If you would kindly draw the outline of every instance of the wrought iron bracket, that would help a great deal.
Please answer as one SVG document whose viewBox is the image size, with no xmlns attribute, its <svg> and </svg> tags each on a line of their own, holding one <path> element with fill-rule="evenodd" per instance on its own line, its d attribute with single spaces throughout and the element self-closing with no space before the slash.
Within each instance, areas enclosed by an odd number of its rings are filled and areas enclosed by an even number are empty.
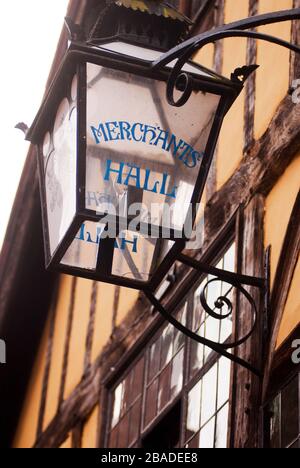
<svg viewBox="0 0 300 468">
<path fill-rule="evenodd" d="M 253 38 L 253 39 L 266 41 L 286 48 L 296 53 L 300 53 L 300 47 L 276 37 L 253 30 L 259 26 L 300 19 L 300 8 L 293 9 L 255 16 L 248 18 L 222 26 L 196 36 L 185 41 L 165 53 L 153 63 L 152 68 L 154 70 L 160 69 L 176 59 L 177 60 L 170 74 L 167 87 L 167 98 L 170 105 L 178 107 L 183 106 L 188 100 L 192 91 L 192 79 L 187 73 L 183 72 L 183 67 L 193 56 L 198 51 L 207 45 L 226 38 L 237 37 Z M 236 70 L 231 76 L 231 80 L 238 83 L 243 84 L 250 74 L 257 69 L 260 65 L 249 65 Z M 181 96 L 177 102 L 174 98 L 174 94 L 178 81 L 185 84 Z"/>
<path fill-rule="evenodd" d="M 226 296 L 218 298 L 214 305 L 214 309 L 207 303 L 205 291 L 210 284 L 215 281 L 221 281 L 229 284 L 241 294 L 249 304 L 252 315 L 250 328 L 245 336 L 236 338 L 234 342 L 219 343 L 213 342 L 195 333 L 176 320 L 173 314 L 174 310 L 167 310 L 150 290 L 144 290 L 147 297 L 154 307 L 169 322 L 180 331 L 193 340 L 213 350 L 247 369 L 261 378 L 262 372 L 251 364 L 234 353 L 229 353 L 230 348 L 234 350 L 250 339 L 257 326 L 258 320 L 258 308 L 255 300 L 246 288 L 255 288 L 259 290 L 264 300 L 264 317 L 259 323 L 263 323 L 262 338 L 266 338 L 269 330 L 270 266 L 270 248 L 266 251 L 265 264 L 265 278 L 260 278 L 243 275 L 222 270 L 200 262 L 181 253 L 177 257 L 178 261 L 204 274 L 213 276 L 204 287 L 200 298 L 202 306 L 206 313 L 218 320 L 223 320 L 229 317 L 233 312 L 233 305 L 230 299 Z M 254 29 L 261 26 L 300 19 L 300 7 L 295 9 L 276 12 L 252 17 L 216 28 L 189 39 L 168 51 L 152 64 L 152 69 L 157 70 L 176 60 L 175 64 L 170 74 L 167 86 L 167 99 L 170 105 L 178 107 L 183 106 L 191 96 L 192 90 L 192 77 L 183 71 L 184 65 L 192 58 L 195 53 L 207 45 L 226 38 L 235 37 L 243 37 L 266 41 L 286 48 L 296 53 L 300 53 L 300 47 L 276 37 L 259 32 Z M 259 65 L 250 65 L 236 69 L 231 76 L 231 80 L 242 85 L 253 72 L 257 69 Z M 174 95 L 177 84 L 180 79 L 182 94 L 176 102 Z M 225 306 L 228 310 L 224 315 L 222 311 Z"/>
<path fill-rule="evenodd" d="M 201 304 L 204 311 L 213 318 L 221 321 L 227 319 L 233 314 L 234 306 L 231 300 L 227 295 L 218 297 L 215 302 L 214 309 L 207 303 L 206 294 L 206 290 L 211 283 L 220 281 L 229 284 L 243 296 L 249 304 L 252 316 L 250 321 L 251 325 L 245 336 L 236 338 L 234 341 L 222 343 L 214 342 L 194 332 L 178 321 L 173 314 L 175 309 L 169 310 L 163 306 L 152 291 L 146 289 L 144 293 L 154 307 L 165 319 L 186 336 L 200 344 L 208 347 L 217 353 L 225 357 L 248 370 L 260 378 L 262 377 L 262 371 L 238 356 L 235 352 L 232 353 L 228 350 L 235 350 L 250 339 L 252 335 L 257 329 L 259 314 L 258 308 L 255 300 L 246 288 L 247 287 L 257 288 L 261 294 L 260 301 L 264 306 L 264 337 L 266 332 L 266 326 L 268 314 L 269 300 L 269 276 L 270 272 L 269 265 L 269 259 L 270 249 L 268 249 L 265 256 L 265 278 L 260 278 L 234 273 L 205 264 L 184 254 L 179 254 L 177 260 L 183 264 L 196 270 L 205 275 L 213 276 L 204 286 L 200 296 Z M 225 306 L 227 309 L 225 313 L 222 311 Z"/>
</svg>

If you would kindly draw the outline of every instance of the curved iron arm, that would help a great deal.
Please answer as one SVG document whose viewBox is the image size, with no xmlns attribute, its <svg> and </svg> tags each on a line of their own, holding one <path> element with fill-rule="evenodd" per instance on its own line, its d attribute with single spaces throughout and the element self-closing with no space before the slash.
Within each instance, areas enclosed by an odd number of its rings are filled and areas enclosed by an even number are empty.
<svg viewBox="0 0 300 468">
<path fill-rule="evenodd" d="M 199 48 L 198 44 L 195 44 L 187 49 L 183 55 L 178 60 L 171 72 L 167 85 L 167 97 L 169 104 L 178 107 L 183 106 L 188 100 L 191 95 L 192 91 L 191 77 L 186 73 L 182 73 L 183 67 L 187 62 Z M 223 31 L 214 35 L 214 41 L 230 37 L 246 37 L 263 40 L 289 49 L 297 53 L 300 53 L 300 47 L 297 46 L 275 37 L 261 33 L 250 31 L 230 30 L 232 31 Z M 181 96 L 176 102 L 174 99 L 174 92 L 177 81 L 180 77 L 184 77 L 184 88 Z M 241 75 L 234 73 L 232 75 L 232 80 L 243 82 L 250 75 L 242 72 Z M 212 42 L 210 37 L 202 40 L 200 47 L 201 48 Z M 259 67 L 255 66 L 251 71 Z M 248 68 L 245 66 L 245 73 Z M 244 69 L 237 69 L 242 71 Z"/>
<path fill-rule="evenodd" d="M 144 292 L 146 296 L 151 303 L 160 314 L 170 323 L 178 330 L 182 332 L 184 335 L 201 344 L 208 347 L 217 353 L 227 358 L 233 362 L 242 366 L 260 378 L 262 375 L 261 371 L 253 367 L 251 364 L 235 355 L 228 352 L 225 346 L 207 339 L 198 335 L 180 323 L 156 298 L 152 292 L 146 290 Z"/>
<path fill-rule="evenodd" d="M 234 31 L 243 31 L 261 26 L 298 19 L 300 19 L 300 8 L 296 8 L 294 9 L 254 16 L 225 25 L 216 28 L 212 31 L 206 32 L 187 40 L 165 53 L 153 63 L 153 69 L 162 67 L 179 57 L 191 47 L 195 47 L 196 50 L 202 48 L 204 41 L 207 41 L 206 44 L 210 43 L 215 41 L 219 33 Z M 300 47 L 296 52 L 300 51 Z"/>
<path fill-rule="evenodd" d="M 155 70 L 164 66 L 174 59 L 178 59 L 170 75 L 167 86 L 167 99 L 170 105 L 177 107 L 183 106 L 189 99 L 193 90 L 192 81 L 192 77 L 186 73 L 182 72 L 183 67 L 192 57 L 197 50 L 200 50 L 207 45 L 221 39 L 232 37 L 247 37 L 266 41 L 286 48 L 300 54 L 300 47 L 276 37 L 255 31 L 247 31 L 247 29 L 254 28 L 258 26 L 296 19 L 300 19 L 300 8 L 297 9 L 253 17 L 217 28 L 212 31 L 201 34 L 184 42 L 160 57 L 157 61 L 153 62 L 152 69 Z M 258 66 L 240 68 L 237 72 L 232 74 L 231 79 L 243 84 L 247 78 Z M 181 79 L 181 86 L 182 94 L 176 102 L 174 96 L 175 87 L 179 79 Z"/>
<path fill-rule="evenodd" d="M 234 307 L 229 295 L 234 288 L 247 300 L 250 306 L 249 312 L 251 315 L 251 320 L 249 320 L 249 330 L 241 337 L 232 342 L 227 341 L 223 343 L 215 342 L 199 335 L 178 321 L 173 314 L 174 310 L 167 310 L 155 296 L 153 290 L 143 290 L 146 296 L 158 312 L 170 323 L 177 329 L 194 341 L 208 347 L 217 353 L 227 358 L 233 362 L 244 367 L 261 378 L 262 373 L 251 364 L 238 356 L 234 353 L 230 353 L 226 350 L 237 348 L 244 343 L 250 338 L 258 324 L 258 310 L 255 300 L 245 288 L 245 286 L 249 286 L 259 289 L 265 297 L 268 291 L 269 273 L 269 268 L 265 268 L 265 277 L 261 278 L 244 275 L 227 271 L 205 264 L 183 254 L 179 254 L 177 258 L 178 261 L 196 270 L 205 275 L 213 275 L 214 279 L 208 279 L 201 292 L 200 299 L 203 310 L 210 316 L 217 320 L 221 321 L 227 319 L 232 315 Z M 215 301 L 213 310 L 207 299 L 206 290 L 210 284 L 218 281 L 226 283 L 232 286 L 225 295 L 218 297 Z M 222 309 L 227 306 L 227 311 L 224 313 Z M 221 313 L 217 313 L 216 309 L 221 311 Z"/>
</svg>

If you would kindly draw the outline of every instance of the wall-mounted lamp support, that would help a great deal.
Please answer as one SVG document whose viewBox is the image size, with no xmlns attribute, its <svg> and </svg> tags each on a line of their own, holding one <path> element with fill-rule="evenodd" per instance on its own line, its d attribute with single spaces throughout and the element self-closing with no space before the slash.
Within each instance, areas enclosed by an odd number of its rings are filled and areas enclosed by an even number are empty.
<svg viewBox="0 0 300 468">
<path fill-rule="evenodd" d="M 167 88 L 167 97 L 169 104 L 178 107 L 183 105 L 189 100 L 191 87 L 189 82 L 190 76 L 188 80 L 185 73 L 185 88 L 178 102 L 174 102 L 174 91 L 179 80 L 183 74 L 182 70 L 184 66 L 193 56 L 198 51 L 207 45 L 222 39 L 234 37 L 243 37 L 266 41 L 286 48 L 296 53 L 300 53 L 300 47 L 276 37 L 254 31 L 247 31 L 260 26 L 299 19 L 300 19 L 300 8 L 295 9 L 261 15 L 245 19 L 222 26 L 189 39 L 165 53 L 157 60 L 153 64 L 153 70 L 157 70 L 176 59 L 178 59 L 170 75 Z M 243 83 L 249 76 L 254 71 L 260 66 L 259 65 L 252 66 L 236 70 L 231 77 L 232 81 L 239 77 L 239 81 Z"/>
<path fill-rule="evenodd" d="M 177 260 L 184 264 L 205 274 L 214 275 L 214 279 L 208 281 L 201 294 L 201 304 L 206 313 L 218 320 L 223 320 L 231 316 L 234 306 L 228 297 L 221 297 L 216 300 L 214 310 L 208 305 L 205 292 L 210 282 L 221 281 L 230 284 L 244 296 L 251 306 L 252 314 L 252 326 L 246 335 L 234 342 L 222 344 L 213 342 L 196 334 L 177 321 L 170 311 L 166 310 L 150 291 L 145 291 L 146 295 L 155 308 L 175 327 L 190 338 L 224 356 L 247 369 L 261 378 L 262 372 L 233 353 L 229 353 L 227 349 L 236 349 L 250 338 L 257 326 L 258 312 L 256 302 L 244 286 L 250 286 L 259 289 L 263 295 L 265 311 L 264 334 L 268 332 L 269 301 L 270 291 L 270 270 L 269 265 L 270 249 L 266 251 L 265 265 L 265 278 L 250 277 L 220 270 L 209 265 L 205 265 L 183 254 L 179 254 Z M 218 40 L 233 37 L 243 37 L 266 41 L 286 48 L 296 53 L 300 53 L 300 47 L 276 37 L 254 31 L 259 26 L 300 19 L 300 8 L 256 16 L 222 26 L 194 37 L 180 44 L 161 56 L 153 65 L 153 69 L 157 70 L 176 59 L 178 59 L 170 75 L 167 87 L 167 99 L 170 105 L 178 107 L 182 106 L 188 101 L 191 94 L 190 78 L 182 71 L 185 64 L 191 59 L 194 54 L 205 46 Z M 252 65 L 237 69 L 231 76 L 231 80 L 243 83 L 260 65 Z M 179 101 L 174 101 L 174 93 L 177 83 L 181 78 L 181 82 L 186 84 Z M 219 314 L 215 310 L 223 310 L 223 306 L 227 308 L 227 312 Z"/>
</svg>

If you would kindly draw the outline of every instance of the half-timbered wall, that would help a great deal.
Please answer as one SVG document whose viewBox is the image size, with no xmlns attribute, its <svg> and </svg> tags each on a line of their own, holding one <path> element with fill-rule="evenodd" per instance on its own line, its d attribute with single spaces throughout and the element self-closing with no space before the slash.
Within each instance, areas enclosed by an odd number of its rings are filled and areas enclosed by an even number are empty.
<svg viewBox="0 0 300 468">
<path fill-rule="evenodd" d="M 228 76 L 236 68 L 248 63 L 259 63 L 261 67 L 248 83 L 243 93 L 229 113 L 223 127 L 207 190 L 208 205 L 206 211 L 206 246 L 220 234 L 221 230 L 241 204 L 250 205 L 247 217 L 251 218 L 253 212 L 259 213 L 254 219 L 263 221 L 263 206 L 265 210 L 264 232 L 259 231 L 265 247 L 271 246 L 271 281 L 273 288 L 273 315 L 270 319 L 270 332 L 269 366 L 272 366 L 272 355 L 299 324 L 300 303 L 299 298 L 300 269 L 299 264 L 299 239 L 294 232 L 294 254 L 289 263 L 285 262 L 282 246 L 290 246 L 286 236 L 292 229 L 290 225 L 300 187 L 300 142 L 299 129 L 300 105 L 293 104 L 288 92 L 291 82 L 295 77 L 295 60 L 286 50 L 266 43 L 243 39 L 229 39 L 208 47 L 195 58 L 208 67 L 212 67 Z M 130 349 L 152 319 L 145 302 L 136 292 L 116 287 L 65 276 L 61 276 L 33 370 L 14 442 L 14 447 L 53 446 L 68 448 L 73 446 L 94 447 L 101 442 L 101 430 L 106 415 L 100 385 L 106 374 L 113 371 L 106 363 L 116 363 Z M 217 0 L 214 4 L 213 23 L 231 22 L 250 15 L 300 6 L 298 0 Z M 289 41 L 299 37 L 299 30 L 287 23 L 261 29 Z M 285 294 L 277 297 L 277 288 L 281 287 L 279 267 L 283 267 L 290 273 L 284 284 Z M 243 416 L 236 422 L 236 429 L 246 428 Z M 200 29 L 205 18 L 199 16 L 195 31 Z M 181 8 L 191 8 L 191 2 L 180 2 Z M 254 256 L 258 253 L 249 251 L 245 245 L 246 256 Z M 235 445 L 242 445 L 246 442 L 235 438 Z M 248 234 L 249 249 L 254 249 Z"/>
</svg>

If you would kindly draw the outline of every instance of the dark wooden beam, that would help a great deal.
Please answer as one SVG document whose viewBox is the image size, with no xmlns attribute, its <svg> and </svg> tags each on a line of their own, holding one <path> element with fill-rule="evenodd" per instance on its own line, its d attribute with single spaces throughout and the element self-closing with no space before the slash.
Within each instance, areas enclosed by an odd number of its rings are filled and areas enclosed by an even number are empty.
<svg viewBox="0 0 300 468">
<path fill-rule="evenodd" d="M 194 24 L 191 30 L 191 36 L 207 30 L 211 29 L 212 25 L 212 19 L 214 14 L 215 0 L 203 0 L 200 5 L 193 18 L 192 19 Z"/>
<path fill-rule="evenodd" d="M 299 54 L 291 53 L 291 68 L 290 72 L 291 78 L 291 85 L 293 80 L 295 80 L 300 79 L 300 58 Z M 300 43 L 300 26 L 299 21 L 294 21 L 292 24 L 292 38 L 291 43 L 299 45 Z M 294 8 L 300 8 L 300 0 L 294 0 L 293 5 Z"/>
<path fill-rule="evenodd" d="M 207 181 L 207 185 L 206 189 L 207 195 L 207 200 L 210 200 L 213 195 L 217 189 L 217 165 L 218 145 L 217 145 L 215 153 L 209 173 Z M 218 74 L 222 74 L 223 69 L 224 49 L 224 41 L 217 41 L 214 45 L 214 69 Z M 214 12 L 214 27 L 217 27 L 223 25 L 225 20 L 225 0 L 216 0 L 216 6 Z"/>
<path fill-rule="evenodd" d="M 255 110 L 256 88 L 256 74 L 253 72 L 246 82 L 245 88 L 246 92 L 245 100 L 244 123 L 244 152 L 246 153 L 252 147 L 254 140 L 254 128 Z M 247 65 L 253 65 L 257 63 L 257 40 L 250 38 L 247 41 Z M 249 16 L 254 16 L 258 14 L 258 0 L 249 0 Z"/>
<path fill-rule="evenodd" d="M 216 73 L 221 74 L 222 74 L 223 69 L 224 49 L 224 42 L 222 41 L 218 41 L 215 43 L 214 62 L 214 66 Z M 225 20 L 225 0 L 217 0 L 216 4 L 215 13 L 215 25 L 216 27 L 221 26 L 224 24 Z"/>
<path fill-rule="evenodd" d="M 64 354 L 63 361 L 61 378 L 58 407 L 60 407 L 64 400 L 64 396 L 68 367 L 69 356 L 70 344 L 72 329 L 74 313 L 75 299 L 77 283 L 77 278 L 73 276 L 72 280 L 72 284 L 70 298 L 68 316 L 67 328 L 66 332 L 64 350 Z"/>
<path fill-rule="evenodd" d="M 81 422 L 79 422 L 75 427 L 72 432 L 72 448 L 74 449 L 78 449 L 82 448 L 82 441 L 83 427 L 83 423 Z"/>
<path fill-rule="evenodd" d="M 234 419 L 232 423 L 234 448 L 259 448 L 260 442 L 258 436 L 260 399 L 261 401 L 261 384 L 260 379 L 241 366 L 234 365 L 234 385 L 236 393 L 235 398 Z M 264 214 L 265 202 L 264 197 L 258 194 L 251 201 L 244 211 L 242 222 L 242 233 L 239 248 L 241 252 L 241 273 L 258 277 L 263 277 L 264 269 Z M 262 357 L 263 337 L 262 332 L 264 300 L 261 291 L 256 288 L 247 288 L 258 307 L 257 327 L 247 342 L 236 350 L 237 354 L 258 369 L 262 369 Z M 239 339 L 247 334 L 254 324 L 253 309 L 244 296 L 239 294 L 238 305 L 236 317 L 236 337 Z"/>
<path fill-rule="evenodd" d="M 121 288 L 118 286 L 115 287 L 114 296 L 113 308 L 112 327 L 112 336 L 113 336 L 116 330 L 117 326 L 117 321 L 118 311 L 119 307 L 120 299 Z"/>
<path fill-rule="evenodd" d="M 88 327 L 86 339 L 86 346 L 84 366 L 84 373 L 87 372 L 91 364 L 92 347 L 94 334 L 95 325 L 96 311 L 97 302 L 98 286 L 98 282 L 94 281 L 92 287 L 91 299 L 90 308 L 90 314 Z"/>
<path fill-rule="evenodd" d="M 53 300 L 49 318 L 50 322 L 50 326 L 48 338 L 45 367 L 43 381 L 42 392 L 40 406 L 38 421 L 37 430 L 37 439 L 43 431 L 44 417 L 47 399 L 48 391 L 48 386 L 51 366 L 52 358 L 52 354 L 54 338 L 55 325 L 57 304 L 59 295 L 59 282 L 57 281 L 56 287 L 55 291 L 53 295 Z"/>
</svg>

